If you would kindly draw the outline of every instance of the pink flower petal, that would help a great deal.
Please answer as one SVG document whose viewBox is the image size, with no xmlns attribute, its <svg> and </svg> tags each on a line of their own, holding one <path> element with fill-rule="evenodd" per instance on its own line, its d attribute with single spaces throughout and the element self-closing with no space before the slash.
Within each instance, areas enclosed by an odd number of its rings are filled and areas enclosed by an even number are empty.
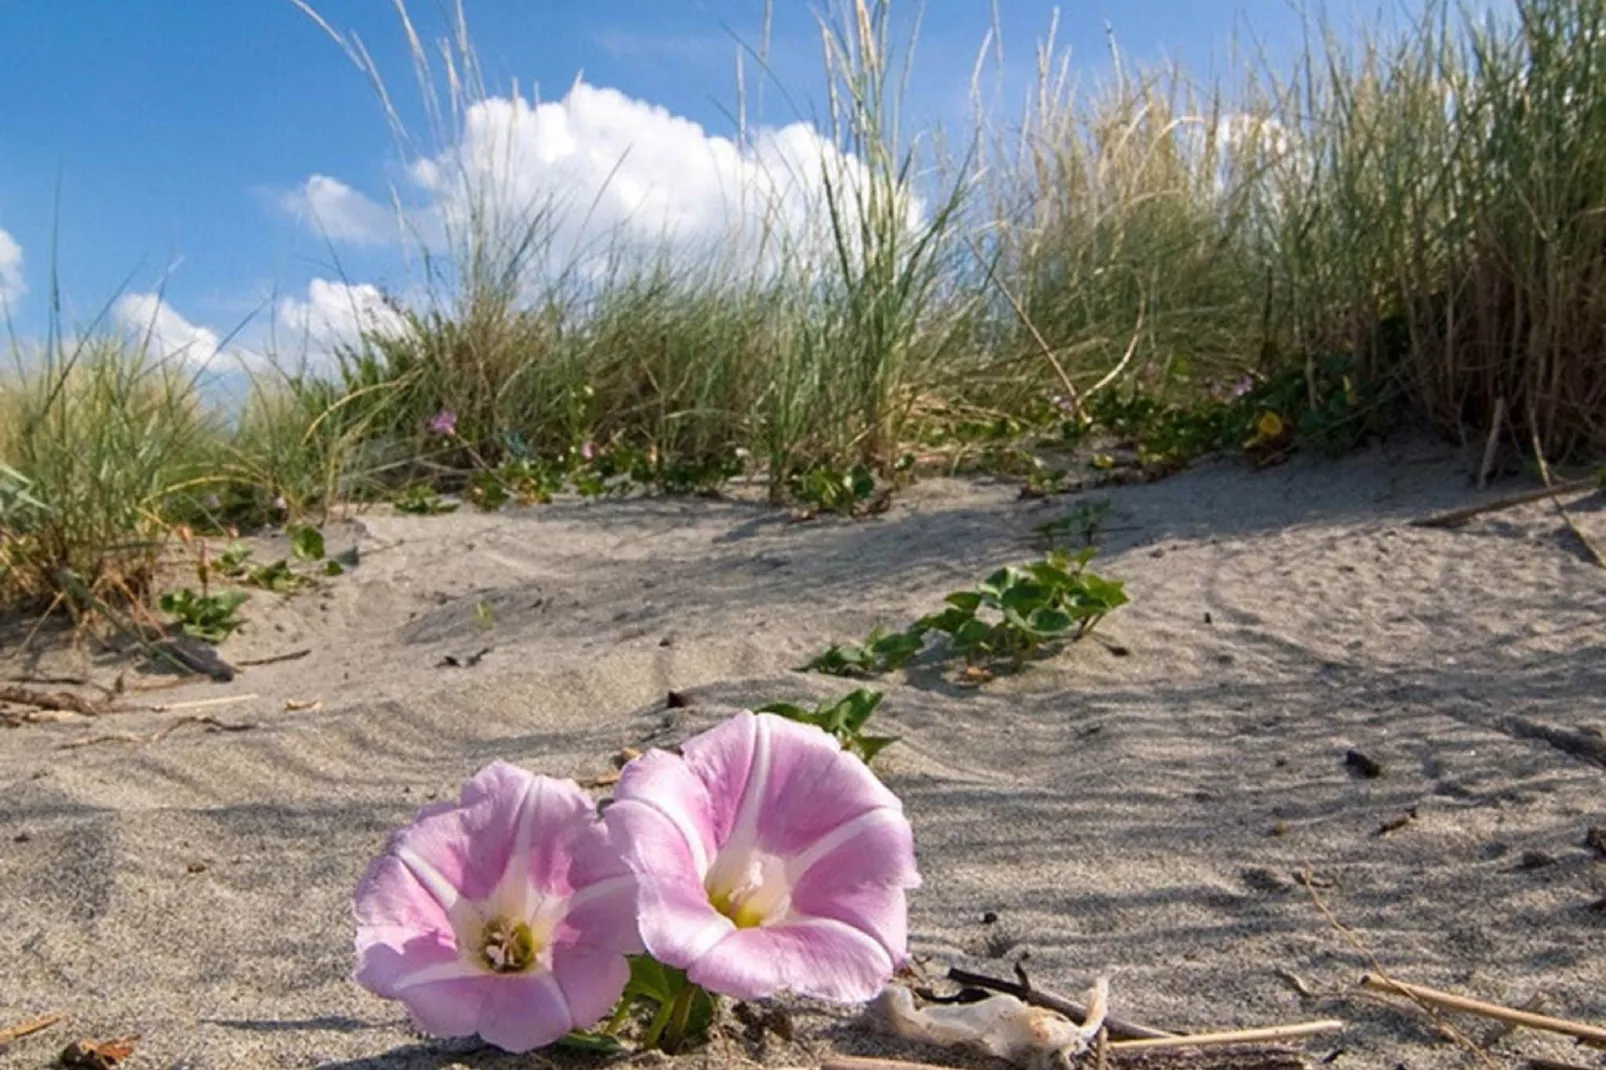
<svg viewBox="0 0 1606 1070">
<path fill-rule="evenodd" d="M 493 762 L 463 785 L 457 804 L 437 804 L 423 809 L 413 823 L 394 835 L 388 852 L 424 860 L 463 898 L 474 900 L 486 899 L 501 881 L 512 853 L 521 817 L 537 779 L 528 772 L 503 762 Z"/>
<path fill-rule="evenodd" d="M 762 998 L 786 989 L 824 999 L 863 1000 L 875 995 L 907 957 L 907 889 L 919 886 L 912 835 L 898 799 L 828 733 L 771 715 L 742 713 L 683 745 L 684 759 L 657 751 L 628 766 L 604 819 L 629 865 L 640 877 L 639 922 L 643 942 L 652 955 L 714 991 L 742 998 Z M 740 893 L 748 904 L 767 902 L 753 927 L 740 929 L 710 904 L 709 880 L 722 896 Z"/>
<path fill-rule="evenodd" d="M 574 1028 L 593 1025 L 619 996 L 629 975 L 625 955 L 642 947 L 635 923 L 636 878 L 612 844 L 591 800 L 573 781 L 555 781 L 497 761 L 466 782 L 457 802 L 426 807 L 410 826 L 398 832 L 359 883 L 353 905 L 357 926 L 357 981 L 380 996 L 400 1000 L 423 1030 L 444 1037 L 477 1033 L 486 1041 L 513 1052 L 546 1045 Z M 459 940 L 477 941 L 490 920 L 530 925 L 545 956 L 525 972 L 494 973 L 483 964 L 478 946 L 460 947 Z"/>
<path fill-rule="evenodd" d="M 729 839 L 746 794 L 760 745 L 755 715 L 743 712 L 686 742 L 682 747 L 684 767 L 703 787 L 707 803 L 712 841 L 722 845 Z"/>
<path fill-rule="evenodd" d="M 795 879 L 791 893 L 792 912 L 799 917 L 834 919 L 848 924 L 877 940 L 898 967 L 907 959 L 907 889 L 918 887 L 920 878 L 914 868 L 912 837 L 905 822 L 873 824 L 853 840 L 826 855 Z M 893 812 L 877 811 L 877 816 Z"/>
<path fill-rule="evenodd" d="M 509 983 L 489 986 L 476 1031 L 484 1040 L 510 1052 L 522 1052 L 545 1046 L 561 1038 L 579 1024 L 569 1006 L 564 989 L 553 972 L 543 971 L 529 974 L 509 975 Z M 584 1021 L 586 1027 L 594 1024 L 600 1014 Z"/>
<path fill-rule="evenodd" d="M 879 807 L 901 812 L 901 803 L 858 758 L 842 750 L 835 738 L 822 730 L 774 715 L 747 715 L 756 722 L 762 716 L 770 739 L 771 762 L 759 811 L 758 834 L 766 849 L 782 857 L 797 854 L 834 830 Z"/>
<path fill-rule="evenodd" d="M 708 989 L 740 999 L 764 998 L 782 991 L 838 1002 L 870 1001 L 889 981 L 896 966 L 879 941 L 845 923 L 826 919 L 813 919 L 734 931 L 695 961 L 687 970 L 688 979 Z"/>
<path fill-rule="evenodd" d="M 357 924 L 359 957 L 368 945 L 387 944 L 399 949 L 414 948 L 415 953 L 423 954 L 425 963 L 433 962 L 436 956 L 434 949 L 452 950 L 456 938 L 444 907 L 397 855 L 386 853 L 373 862 L 359 883 L 354 900 L 354 912 Z"/>
<path fill-rule="evenodd" d="M 637 926 L 638 882 L 632 873 L 603 879 L 582 888 L 573 897 L 556 937 L 558 944 L 623 955 L 637 954 L 644 950 Z"/>
<path fill-rule="evenodd" d="M 628 768 L 618 787 L 615 802 L 605 810 L 604 819 L 614 843 L 639 878 L 637 921 L 644 946 L 654 957 L 670 965 L 684 966 L 734 929 L 734 925 L 711 906 L 703 884 L 704 872 L 687 841 L 684 828 L 653 803 L 663 801 L 618 797 L 643 783 L 630 781 Z M 662 757 L 678 764 L 678 760 L 667 754 Z M 645 762 L 652 754 L 636 760 Z"/>
<path fill-rule="evenodd" d="M 554 950 L 553 975 L 560 984 L 572 1018 L 572 1028 L 588 1028 L 611 1013 L 629 979 L 630 968 L 627 960 L 620 954 L 583 947 L 560 947 Z"/>
</svg>

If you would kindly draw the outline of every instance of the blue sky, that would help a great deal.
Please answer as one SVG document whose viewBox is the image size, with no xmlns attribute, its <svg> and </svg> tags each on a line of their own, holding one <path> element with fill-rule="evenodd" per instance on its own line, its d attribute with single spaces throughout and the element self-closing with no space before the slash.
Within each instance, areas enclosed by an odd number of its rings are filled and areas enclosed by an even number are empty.
<svg viewBox="0 0 1606 1070">
<path fill-rule="evenodd" d="M 198 329 L 204 347 L 259 310 L 248 336 L 282 307 L 301 325 L 339 277 L 404 290 L 409 279 L 402 256 L 375 214 L 393 183 L 419 192 L 384 123 L 371 88 L 338 47 L 288 0 L 227 0 L 135 4 L 122 0 L 0 0 L 0 284 L 19 334 L 41 334 L 46 318 L 53 242 L 70 320 L 83 324 L 119 293 L 148 294 L 162 286 L 165 305 L 124 301 L 125 319 L 162 314 L 168 332 Z M 615 0 L 590 3 L 466 0 L 467 17 L 490 90 L 505 93 L 514 79 L 545 102 L 561 101 L 575 81 L 620 94 L 588 96 L 592 111 L 568 116 L 569 151 L 583 155 L 592 136 L 609 152 L 632 146 L 637 126 L 661 140 L 630 178 L 646 185 L 690 181 L 680 165 L 696 132 L 669 122 L 679 116 L 718 136 L 732 133 L 737 39 L 758 45 L 764 7 L 755 0 Z M 1060 17 L 1060 42 L 1071 46 L 1081 75 L 1094 80 L 1109 71 L 1105 23 L 1133 59 L 1179 58 L 1201 75 L 1221 65 L 1233 40 L 1259 39 L 1274 57 L 1293 54 L 1301 21 L 1289 1 L 1068 0 Z M 906 123 L 963 125 L 969 75 L 994 11 L 989 0 L 926 0 Z M 812 4 L 777 0 L 771 48 L 774 83 L 751 95 L 748 120 L 781 127 L 822 111 L 820 48 Z M 313 5 L 336 29 L 358 33 L 412 119 L 416 96 L 402 27 L 391 5 L 377 0 L 324 0 Z M 1014 114 L 1030 76 L 1033 45 L 1049 27 L 1053 6 L 1045 0 L 1000 0 L 1006 64 L 991 84 Z M 432 41 L 447 29 L 437 2 L 413 4 L 420 35 Z M 552 133 L 545 121 L 530 126 L 532 139 Z M 917 8 L 894 2 L 904 22 Z"/>
</svg>

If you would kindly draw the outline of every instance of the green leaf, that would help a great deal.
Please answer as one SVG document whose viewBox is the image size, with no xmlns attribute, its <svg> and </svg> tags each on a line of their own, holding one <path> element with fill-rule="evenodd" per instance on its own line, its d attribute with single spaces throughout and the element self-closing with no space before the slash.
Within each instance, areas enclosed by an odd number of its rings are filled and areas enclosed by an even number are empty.
<svg viewBox="0 0 1606 1070">
<path fill-rule="evenodd" d="M 921 623 L 924 627 L 951 635 L 955 635 L 968 624 L 975 620 L 972 612 L 959 609 L 958 607 L 951 607 L 934 615 L 922 618 Z"/>
<path fill-rule="evenodd" d="M 1036 631 L 1048 636 L 1057 636 L 1070 630 L 1075 622 L 1071 615 L 1060 609 L 1046 608 L 1037 611 L 1029 618 L 1031 627 Z"/>
<path fill-rule="evenodd" d="M 1006 567 L 998 569 L 991 573 L 979 584 L 977 589 L 981 594 L 997 596 L 1013 581 L 1013 570 Z"/>
<path fill-rule="evenodd" d="M 953 640 L 961 649 L 968 648 L 973 648 L 985 645 L 992 632 L 992 628 L 984 622 L 972 619 L 967 622 L 953 634 Z"/>
<path fill-rule="evenodd" d="M 323 559 L 325 555 L 325 541 L 320 529 L 310 525 L 293 526 L 289 531 L 291 551 L 296 559 L 304 561 L 315 561 Z"/>
<path fill-rule="evenodd" d="M 1054 593 L 1050 587 L 1040 583 L 1031 581 L 1024 581 L 1012 585 L 1004 591 L 999 603 L 1004 610 L 1022 613 L 1029 613 L 1034 609 L 1047 604 Z"/>
<path fill-rule="evenodd" d="M 833 709 L 841 718 L 841 727 L 855 736 L 880 705 L 884 697 L 881 692 L 861 687 L 835 703 Z"/>
<path fill-rule="evenodd" d="M 706 1033 L 713 1023 L 715 1012 L 714 998 L 705 990 L 699 987 L 694 995 L 687 1021 L 686 1039 L 700 1036 Z"/>
<path fill-rule="evenodd" d="M 900 737 L 890 736 L 859 736 L 855 741 L 855 746 L 858 754 L 865 763 L 869 764 L 876 756 L 882 750 L 893 743 L 898 742 Z"/>
<path fill-rule="evenodd" d="M 872 644 L 871 653 L 881 659 L 883 667 L 889 671 L 899 668 L 923 649 L 925 638 L 925 628 L 918 626 L 908 631 L 883 636 Z"/>
<path fill-rule="evenodd" d="M 324 562 L 323 569 L 324 575 L 332 577 L 342 575 L 345 570 L 344 566 L 337 560 L 333 559 L 329 559 Z"/>
<path fill-rule="evenodd" d="M 801 707 L 794 704 L 782 702 L 774 702 L 755 707 L 754 713 L 770 713 L 794 720 L 801 720 L 810 716 L 810 712 Z"/>
<path fill-rule="evenodd" d="M 630 977 L 623 994 L 628 998 L 644 998 L 659 1004 L 667 1004 L 673 999 L 680 988 L 672 974 L 680 973 L 661 964 L 649 954 L 629 956 Z M 684 974 L 680 975 L 680 983 L 684 984 Z"/>
<path fill-rule="evenodd" d="M 946 602 L 963 613 L 972 614 L 982 605 L 982 595 L 974 591 L 960 591 L 951 593 L 944 598 Z"/>
</svg>

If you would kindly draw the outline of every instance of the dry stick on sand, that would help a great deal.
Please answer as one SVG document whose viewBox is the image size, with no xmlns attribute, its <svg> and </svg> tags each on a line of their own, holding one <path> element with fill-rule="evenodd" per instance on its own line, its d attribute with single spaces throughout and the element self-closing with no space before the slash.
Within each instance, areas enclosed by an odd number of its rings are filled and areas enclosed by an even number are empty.
<svg viewBox="0 0 1606 1070">
<path fill-rule="evenodd" d="M 1114 1051 L 1154 1050 L 1187 1047 L 1219 1046 L 1275 1042 L 1344 1030 L 1345 1022 L 1335 1019 L 1327 1019 L 1289 1025 L 1215 1032 L 1200 1034 L 1186 1034 L 1170 1037 L 1112 1041 L 1109 1046 Z"/>
<path fill-rule="evenodd" d="M 1477 487 L 1480 491 L 1486 488 L 1494 463 L 1500 439 L 1500 431 L 1504 422 L 1506 405 L 1505 398 L 1502 396 L 1497 398 L 1491 424 L 1477 478 Z"/>
<path fill-rule="evenodd" d="M 1479 1045 L 1486 1050 L 1493 1047 L 1518 1028 L 1517 1023 L 1502 1020 L 1494 1023 L 1488 1031 L 1478 1039 Z M 1537 1013 L 1543 1010 L 1547 1001 L 1543 993 L 1537 993 L 1517 1008 L 1523 1011 Z"/>
<path fill-rule="evenodd" d="M 1315 882 L 1308 867 L 1302 870 L 1302 881 L 1316 909 L 1335 931 L 1341 935 L 1370 965 L 1377 977 L 1386 977 L 1386 973 L 1376 956 L 1358 935 L 1341 921 L 1327 905 L 1317 889 Z M 1418 1000 L 1417 1004 L 1443 1034 L 1466 1050 L 1491 1070 L 1499 1070 L 1499 1066 L 1490 1055 L 1440 1014 L 1433 1004 Z"/>
<path fill-rule="evenodd" d="M 74 712 L 85 716 L 96 717 L 112 711 L 108 706 L 66 691 L 47 692 L 16 685 L 0 685 L 0 701 L 29 706 L 44 710 Z"/>
<path fill-rule="evenodd" d="M 1552 500 L 1558 514 L 1598 567 L 1606 568 L 1606 558 L 1577 524 L 1556 495 L 1552 494 Z M 1547 488 L 1552 486 L 1551 471 L 1542 451 L 1536 427 L 1533 422 L 1532 411 L 1530 407 L 1530 427 L 1534 452 L 1539 466 L 1541 477 Z M 1606 481 L 1601 484 L 1606 487 Z"/>
<path fill-rule="evenodd" d="M 1461 508 L 1416 519 L 1409 522 L 1413 527 L 1442 528 L 1454 527 L 1478 516 L 1520 506 L 1564 494 L 1580 493 L 1599 488 L 1600 484 L 1596 478 L 1591 477 L 1572 480 L 1537 489 L 1522 492 L 1481 504 Z"/>
<path fill-rule="evenodd" d="M 0 1029 L 0 1049 L 19 1039 L 47 1029 L 66 1019 L 66 1014 L 62 1012 L 52 1012 Z"/>
<path fill-rule="evenodd" d="M 154 705 L 149 708 L 154 712 L 174 712 L 182 710 L 212 707 L 249 701 L 259 699 L 259 695 L 255 693 L 245 693 L 236 695 L 225 696 L 168 704 Z"/>
<path fill-rule="evenodd" d="M 208 715 L 188 715 L 177 719 L 158 731 L 149 734 L 113 733 L 90 736 L 68 741 L 58 745 L 57 750 L 66 750 L 113 742 L 123 742 L 141 744 L 155 743 L 165 738 L 179 728 L 189 724 L 201 724 L 213 731 L 234 732 L 249 731 L 257 726 L 253 723 L 235 723 L 225 722 Z"/>
<path fill-rule="evenodd" d="M 241 660 L 234 663 L 238 668 L 263 666 L 300 659 L 309 656 L 312 652 L 311 648 L 304 648 L 281 654 L 260 658 Z"/>
<path fill-rule="evenodd" d="M 1027 980 L 1021 970 L 1021 980 L 1009 981 L 951 967 L 947 972 L 947 979 L 959 984 L 1009 994 L 1030 1005 L 1054 1011 L 1080 1023 L 1086 1021 L 1087 1009 L 1083 1004 L 1053 992 L 1039 988 Z M 1175 1034 L 1106 1014 L 1105 1025 L 1111 1037 L 1127 1039 L 1155 1039 L 1171 1037 Z"/>
<path fill-rule="evenodd" d="M 1231 1052 L 1204 1046 L 1132 1050 L 1107 1042 L 1097 1053 L 1107 1049 L 1109 1062 L 1117 1068 L 1130 1067 L 1145 1070 L 1308 1070 L 1309 1064 L 1296 1050 L 1284 1045 L 1262 1045 L 1240 1048 Z M 823 1059 L 819 1070 L 960 1070 L 948 1065 L 887 1058 L 841 1055 Z"/>
<path fill-rule="evenodd" d="M 1571 1036 L 1592 1046 L 1606 1048 L 1606 1028 L 1516 1009 L 1380 976 L 1366 975 L 1360 979 L 1360 986 L 1372 991 L 1403 995 L 1417 1002 L 1476 1015 L 1512 1024 Z"/>
</svg>

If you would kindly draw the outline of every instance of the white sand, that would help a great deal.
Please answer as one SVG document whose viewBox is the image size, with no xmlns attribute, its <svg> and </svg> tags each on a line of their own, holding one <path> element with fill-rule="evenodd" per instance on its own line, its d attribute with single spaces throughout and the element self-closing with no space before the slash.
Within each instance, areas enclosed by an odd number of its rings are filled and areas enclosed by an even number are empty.
<svg viewBox="0 0 1606 1070">
<path fill-rule="evenodd" d="M 1071 992 L 1109 972 L 1114 1013 L 1174 1029 L 1251 1026 L 1337 1015 L 1353 1023 L 1342 1039 L 1311 1042 L 1316 1056 L 1344 1047 L 1336 1067 L 1461 1066 L 1465 1056 L 1415 1015 L 1388 1010 L 1352 991 L 1368 957 L 1324 919 L 1293 875 L 1306 865 L 1323 877 L 1323 899 L 1383 968 L 1401 978 L 1514 1004 L 1543 991 L 1550 1012 L 1606 1024 L 1606 913 L 1585 909 L 1606 895 L 1606 864 L 1582 845 L 1588 827 L 1606 824 L 1606 770 L 1519 730 L 1523 725 L 1606 733 L 1606 573 L 1583 560 L 1548 504 L 1497 514 L 1451 532 L 1405 527 L 1408 518 L 1473 500 L 1462 463 L 1441 447 L 1401 444 L 1334 463 L 1307 461 L 1257 474 L 1223 461 L 1158 484 L 1101 492 L 1116 505 L 1097 569 L 1126 580 L 1134 602 L 1106 624 L 1129 658 L 1087 642 L 979 690 L 954 688 L 928 667 L 888 677 L 878 727 L 904 736 L 878 764 L 913 816 L 926 886 L 912 898 L 912 945 L 936 972 L 950 963 L 1006 975 L 1022 954 L 1039 983 Z M 0 730 L 0 1027 L 48 1010 L 68 1011 L 69 1022 L 0 1053 L 0 1067 L 42 1067 L 70 1038 L 142 1034 L 135 1067 L 443 1066 L 465 1047 L 420 1042 L 398 1010 L 352 985 L 348 892 L 387 830 L 497 756 L 561 777 L 602 774 L 621 746 L 678 740 L 741 705 L 843 692 L 853 683 L 788 671 L 827 644 L 910 619 L 996 565 L 1033 556 L 1032 525 L 1070 509 L 1075 499 L 1019 504 L 1010 486 L 936 480 L 919 484 L 880 519 L 793 524 L 758 505 L 699 501 L 564 503 L 492 516 L 364 517 L 348 526 L 363 563 L 316 594 L 252 596 L 249 629 L 223 647 L 237 661 L 311 646 L 309 657 L 138 699 L 162 703 L 247 693 L 257 698 L 200 712 L 258 727 L 234 734 L 187 725 L 154 742 L 58 747 L 102 732 L 154 733 L 180 714 L 152 712 Z M 789 1064 L 867 1044 L 835 1014 L 801 1016 L 806 1049 L 772 1048 L 760 1061 Z M 1498 1050 L 1590 1062 L 1568 1043 L 1522 1032 Z M 1352 777 L 1343 756 L 1353 746 L 1385 764 L 1380 779 Z M 1606 543 L 1600 498 L 1579 504 L 1579 521 Z M 493 648 L 473 669 L 437 667 L 487 645 Z M 1305 1000 L 1278 970 L 1293 971 L 1320 995 Z M 694 708 L 665 713 L 669 690 L 687 693 Z M 1377 828 L 1415 808 L 1416 820 L 1384 837 Z M 732 1045 L 688 1061 L 732 1062 Z M 71 658 L 55 653 L 37 667 L 62 672 Z M 1543 852 L 1553 863 L 1524 869 L 1525 852 Z"/>
</svg>

